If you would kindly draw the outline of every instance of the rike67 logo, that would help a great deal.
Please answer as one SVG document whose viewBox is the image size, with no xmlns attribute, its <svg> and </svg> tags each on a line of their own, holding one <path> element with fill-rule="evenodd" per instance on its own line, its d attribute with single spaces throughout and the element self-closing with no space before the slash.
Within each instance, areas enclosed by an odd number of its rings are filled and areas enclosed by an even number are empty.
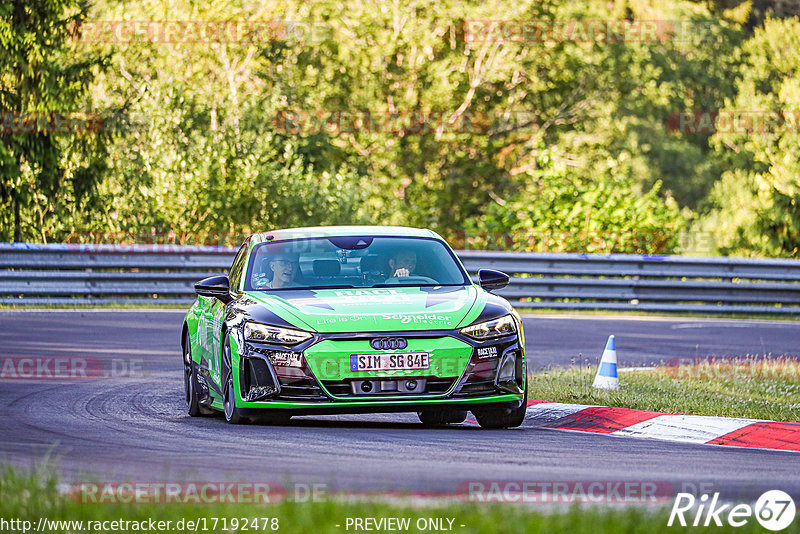
<svg viewBox="0 0 800 534">
<path fill-rule="evenodd" d="M 714 493 L 710 499 L 708 494 L 704 494 L 697 498 L 692 493 L 677 493 L 668 522 L 668 526 L 672 526 L 677 522 L 681 526 L 702 526 L 707 527 L 712 525 L 721 526 L 725 523 L 733 527 L 740 527 L 746 524 L 754 517 L 763 528 L 773 531 L 779 531 L 788 527 L 795 518 L 796 510 L 794 500 L 786 492 L 779 490 L 770 490 L 761 495 L 753 507 L 749 504 L 737 504 L 727 503 L 723 504 L 719 502 L 720 493 Z"/>
</svg>

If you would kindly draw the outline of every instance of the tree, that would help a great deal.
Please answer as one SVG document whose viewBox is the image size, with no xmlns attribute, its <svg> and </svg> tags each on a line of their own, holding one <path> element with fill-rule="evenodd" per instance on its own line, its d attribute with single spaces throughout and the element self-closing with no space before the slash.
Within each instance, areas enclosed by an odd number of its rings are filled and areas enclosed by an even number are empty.
<svg viewBox="0 0 800 534">
<path fill-rule="evenodd" d="M 105 162 L 100 137 L 94 137 L 102 127 L 100 117 L 88 112 L 87 90 L 97 68 L 104 64 L 104 58 L 76 54 L 72 38 L 87 14 L 87 4 L 74 0 L 11 0 L 0 4 L 0 108 L 3 114 L 2 144 L 0 148 L 0 203 L 3 207 L 0 219 L 0 238 L 6 240 L 45 239 L 50 217 L 68 219 L 74 209 L 87 201 L 87 196 L 101 177 Z"/>
<path fill-rule="evenodd" d="M 718 110 L 742 92 L 740 67 L 753 53 L 741 50 L 748 4 L 730 0 L 655 2 L 648 0 L 613 2 L 538 0 L 488 3 L 475 0 L 380 2 L 317 0 L 273 4 L 233 0 L 142 0 L 137 3 L 97 0 L 88 18 L 95 21 L 154 21 L 154 33 L 105 31 L 106 43 L 85 39 L 77 50 L 91 58 L 111 57 L 109 69 L 98 72 L 85 99 L 104 109 L 120 107 L 130 119 L 102 152 L 102 136 L 50 136 L 51 143 L 61 147 L 59 192 L 49 194 L 30 165 L 19 167 L 19 187 L 4 187 L 5 219 L 13 222 L 14 205 L 22 207 L 19 227 L 59 239 L 69 230 L 182 235 L 212 233 L 238 235 L 268 227 L 363 222 L 428 226 L 451 238 L 467 229 L 558 232 L 559 225 L 594 250 L 670 252 L 689 210 L 703 209 L 705 196 L 728 167 L 738 169 L 725 183 L 766 169 L 746 146 L 736 156 L 709 144 L 709 134 L 669 130 L 670 117 L 685 110 Z M 688 37 L 660 30 L 656 38 L 613 40 L 572 38 L 563 33 L 544 39 L 511 39 L 502 32 L 517 22 L 601 21 L 630 26 L 654 20 L 691 22 Z M 277 31 L 254 40 L 203 39 L 196 21 L 224 21 L 251 27 L 265 22 Z M 187 40 L 160 40 L 168 21 L 193 21 Z M 739 214 L 717 210 L 720 230 Z M 581 244 L 552 241 L 553 248 L 577 250 Z M 494 21 L 496 32 L 482 33 L 482 21 Z M 791 221 L 762 211 L 767 221 Z M 38 200 L 17 202 L 27 190 Z M 301 36 L 292 34 L 292 21 L 299 21 Z"/>
<path fill-rule="evenodd" d="M 623 175 L 601 175 L 588 182 L 574 175 L 564 166 L 557 163 L 562 159 L 551 150 L 541 150 L 536 171 L 529 171 L 530 181 L 526 189 L 502 202 L 490 205 L 487 213 L 468 229 L 466 238 L 470 248 L 496 248 L 521 251 L 662 254 L 675 252 L 681 231 L 685 222 L 673 200 L 659 198 L 659 183 L 643 195 L 633 193 L 631 177 Z"/>
<path fill-rule="evenodd" d="M 729 169 L 715 186 L 709 198 L 708 211 L 698 222 L 698 227 L 713 232 L 720 253 L 733 254 L 800 257 L 800 119 L 800 83 L 796 74 L 800 68 L 800 18 L 767 19 L 743 48 L 745 62 L 742 79 L 737 83 L 738 94 L 720 113 L 713 142 L 718 153 L 722 155 Z"/>
</svg>

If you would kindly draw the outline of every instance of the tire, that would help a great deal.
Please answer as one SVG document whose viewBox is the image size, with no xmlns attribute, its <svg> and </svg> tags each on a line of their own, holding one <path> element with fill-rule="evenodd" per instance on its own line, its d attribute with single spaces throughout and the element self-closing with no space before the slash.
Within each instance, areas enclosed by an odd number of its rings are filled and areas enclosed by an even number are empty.
<svg viewBox="0 0 800 534">
<path fill-rule="evenodd" d="M 223 335 L 225 339 L 223 347 L 223 360 L 226 372 L 226 379 L 224 383 L 224 414 L 226 421 L 232 424 L 246 424 L 250 422 L 249 418 L 242 415 L 241 409 L 236 404 L 235 394 L 233 382 L 230 342 L 226 331 Z"/>
<path fill-rule="evenodd" d="M 417 412 L 418 417 L 424 426 L 442 426 L 450 424 L 458 424 L 464 422 L 468 413 L 466 410 L 450 409 L 444 408 L 446 409 L 429 410 Z"/>
<path fill-rule="evenodd" d="M 193 362 L 191 356 L 191 346 L 188 334 L 184 338 L 184 352 L 183 356 L 184 372 L 184 382 L 185 398 L 187 405 L 187 411 L 189 416 L 196 417 L 213 414 L 213 411 L 200 405 L 198 390 L 197 367 Z"/>
<path fill-rule="evenodd" d="M 521 405 L 517 408 L 491 409 L 472 411 L 479 425 L 485 429 L 499 429 L 519 427 L 523 423 L 527 408 L 527 392 L 523 398 Z"/>
</svg>

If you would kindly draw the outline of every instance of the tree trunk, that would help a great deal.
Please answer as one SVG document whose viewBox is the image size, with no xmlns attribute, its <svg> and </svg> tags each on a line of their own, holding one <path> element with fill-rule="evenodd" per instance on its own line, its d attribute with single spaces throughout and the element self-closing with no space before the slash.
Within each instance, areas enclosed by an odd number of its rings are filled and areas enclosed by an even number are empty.
<svg viewBox="0 0 800 534">
<path fill-rule="evenodd" d="M 20 210 L 20 206 L 19 199 L 14 199 L 14 235 L 13 242 L 21 242 L 21 231 Z"/>
</svg>

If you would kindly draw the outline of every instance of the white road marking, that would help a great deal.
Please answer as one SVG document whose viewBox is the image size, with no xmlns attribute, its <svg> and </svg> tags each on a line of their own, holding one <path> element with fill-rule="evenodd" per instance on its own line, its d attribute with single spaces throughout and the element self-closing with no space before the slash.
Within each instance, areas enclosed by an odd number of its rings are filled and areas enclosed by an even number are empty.
<svg viewBox="0 0 800 534">
<path fill-rule="evenodd" d="M 528 406 L 525 418 L 526 420 L 534 418 L 538 419 L 536 425 L 545 425 L 553 422 L 582 410 L 594 406 L 587 405 L 560 403 L 548 403 L 540 403 Z"/>
<path fill-rule="evenodd" d="M 612 435 L 647 438 L 694 443 L 704 443 L 759 421 L 754 419 L 729 418 L 689 415 L 662 415 L 613 432 Z"/>
<path fill-rule="evenodd" d="M 670 326 L 671 329 L 690 329 L 713 328 L 750 328 L 755 324 L 764 324 L 764 326 L 783 328 L 798 328 L 798 324 L 786 321 L 780 322 L 771 322 L 765 323 L 747 320 L 746 322 L 728 322 L 706 323 L 683 323 Z"/>
</svg>

